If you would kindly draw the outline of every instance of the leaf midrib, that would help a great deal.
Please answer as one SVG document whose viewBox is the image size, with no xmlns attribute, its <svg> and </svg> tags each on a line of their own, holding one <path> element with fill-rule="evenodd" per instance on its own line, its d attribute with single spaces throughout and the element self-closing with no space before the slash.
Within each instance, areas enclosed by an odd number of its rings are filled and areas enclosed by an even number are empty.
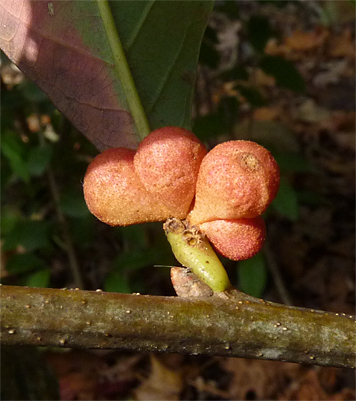
<svg viewBox="0 0 356 401">
<path fill-rule="evenodd" d="M 129 51 L 131 47 L 134 43 L 148 16 L 156 0 L 151 0 L 146 7 L 138 23 L 137 22 L 137 27 L 133 32 L 131 36 L 127 41 L 127 42 L 124 46 L 127 52 Z"/>
</svg>

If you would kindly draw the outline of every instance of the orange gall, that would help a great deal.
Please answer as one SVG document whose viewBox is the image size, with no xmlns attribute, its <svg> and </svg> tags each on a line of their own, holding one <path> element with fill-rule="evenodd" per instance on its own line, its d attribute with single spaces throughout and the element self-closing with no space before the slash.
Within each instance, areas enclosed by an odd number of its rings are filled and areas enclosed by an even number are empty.
<svg viewBox="0 0 356 401">
<path fill-rule="evenodd" d="M 156 200 L 142 185 L 134 169 L 133 159 L 135 151 L 124 148 L 113 148 L 100 153 L 89 165 L 84 178 L 84 197 L 90 211 L 101 221 L 112 226 L 123 226 L 146 222 L 159 221 L 163 221 L 172 216 L 170 211 Z"/>
<path fill-rule="evenodd" d="M 255 142 L 245 141 L 230 141 L 218 145 L 205 156 L 201 164 L 197 181 L 195 205 L 188 218 L 191 224 L 197 224 L 220 219 L 230 219 L 253 218 L 263 213 L 275 197 L 278 191 L 280 178 L 278 165 L 269 151 Z"/>
<path fill-rule="evenodd" d="M 200 165 L 203 158 L 207 152 L 205 147 L 193 133 L 183 128 L 168 126 L 156 130 L 150 133 L 140 144 L 134 158 L 134 164 L 136 172 L 146 190 L 150 193 L 170 210 L 174 217 L 184 219 L 188 213 L 195 194 L 195 190 L 196 182 Z"/>
<path fill-rule="evenodd" d="M 201 224 L 200 229 L 209 239 L 219 253 L 229 259 L 238 261 L 248 259 L 252 257 L 260 251 L 263 246 L 265 240 L 266 232 L 264 220 L 261 216 L 253 218 L 229 220 L 217 220 Z"/>
</svg>

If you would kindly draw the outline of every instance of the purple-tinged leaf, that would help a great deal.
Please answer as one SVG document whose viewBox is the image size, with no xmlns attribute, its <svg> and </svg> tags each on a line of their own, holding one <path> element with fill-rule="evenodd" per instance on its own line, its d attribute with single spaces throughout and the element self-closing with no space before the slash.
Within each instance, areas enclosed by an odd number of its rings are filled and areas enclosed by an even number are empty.
<svg viewBox="0 0 356 401">
<path fill-rule="evenodd" d="M 121 146 L 135 149 L 141 135 L 136 129 L 124 89 L 124 85 L 118 77 L 112 48 L 108 39 L 109 35 L 98 7 L 97 1 L 89 0 L 44 1 L 28 0 L 0 0 L 0 47 L 15 64 L 47 94 L 59 110 L 91 141 L 100 149 Z M 148 0 L 144 1 L 111 1 L 110 5 L 113 18 L 127 57 L 139 97 L 152 129 L 165 125 L 177 125 L 190 128 L 190 114 L 196 67 L 201 39 L 212 4 L 212 0 L 185 2 Z"/>
</svg>

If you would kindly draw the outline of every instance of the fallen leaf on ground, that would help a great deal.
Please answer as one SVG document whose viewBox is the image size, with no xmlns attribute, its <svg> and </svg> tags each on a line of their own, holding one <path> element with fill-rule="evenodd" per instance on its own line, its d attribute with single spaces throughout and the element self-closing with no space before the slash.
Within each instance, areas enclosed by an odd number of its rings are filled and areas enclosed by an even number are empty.
<svg viewBox="0 0 356 401">
<path fill-rule="evenodd" d="M 183 385 L 183 381 L 180 372 L 176 372 L 167 368 L 152 354 L 150 359 L 151 363 L 151 371 L 149 377 L 142 381 L 141 385 L 134 392 L 136 400 L 179 400 Z"/>
<path fill-rule="evenodd" d="M 269 120 L 267 121 L 275 120 L 281 115 L 282 111 L 283 110 L 279 107 L 275 107 L 271 106 L 273 107 L 263 107 L 259 108 L 254 111 L 253 116 L 254 120 L 265 120 L 263 121 Z"/>
<path fill-rule="evenodd" d="M 307 51 L 315 49 L 323 45 L 328 37 L 330 33 L 325 29 L 320 28 L 316 28 L 314 31 L 306 32 L 299 30 L 297 30 L 291 35 L 285 39 L 285 43 L 287 47 L 294 51 Z"/>
<path fill-rule="evenodd" d="M 353 60 L 355 59 L 355 43 L 352 34 L 351 29 L 347 28 L 339 35 L 331 37 L 328 47 L 328 53 L 330 57 L 345 57 L 349 58 Z"/>
<path fill-rule="evenodd" d="M 317 105 L 313 99 L 307 99 L 299 106 L 296 117 L 300 120 L 304 122 L 311 123 L 315 123 L 320 122 L 326 119 L 330 116 L 330 111 L 321 107 Z"/>
<path fill-rule="evenodd" d="M 257 360 L 237 359 L 229 358 L 224 365 L 224 368 L 233 374 L 230 386 L 230 390 L 231 398 L 237 400 L 255 399 L 262 400 L 273 399 L 283 382 L 294 377 L 300 366 L 295 364 L 271 361 Z"/>
</svg>

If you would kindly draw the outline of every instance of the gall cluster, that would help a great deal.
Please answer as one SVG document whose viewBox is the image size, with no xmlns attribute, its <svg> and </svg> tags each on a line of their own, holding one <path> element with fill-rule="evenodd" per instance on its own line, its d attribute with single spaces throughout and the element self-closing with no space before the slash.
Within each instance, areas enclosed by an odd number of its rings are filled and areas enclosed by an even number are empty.
<svg viewBox="0 0 356 401">
<path fill-rule="evenodd" d="M 112 226 L 123 226 L 145 222 L 164 221 L 169 218 L 186 219 L 190 225 L 198 227 L 201 232 L 206 235 L 219 253 L 232 260 L 243 260 L 251 257 L 261 250 L 265 237 L 265 225 L 261 215 L 276 196 L 279 186 L 279 167 L 269 151 L 254 142 L 238 140 L 226 142 L 218 145 L 209 152 L 194 134 L 187 130 L 177 127 L 164 127 L 151 132 L 140 144 L 137 151 L 124 148 L 115 148 L 104 151 L 95 158 L 88 167 L 84 180 L 84 197 L 90 211 L 100 220 Z"/>
</svg>

